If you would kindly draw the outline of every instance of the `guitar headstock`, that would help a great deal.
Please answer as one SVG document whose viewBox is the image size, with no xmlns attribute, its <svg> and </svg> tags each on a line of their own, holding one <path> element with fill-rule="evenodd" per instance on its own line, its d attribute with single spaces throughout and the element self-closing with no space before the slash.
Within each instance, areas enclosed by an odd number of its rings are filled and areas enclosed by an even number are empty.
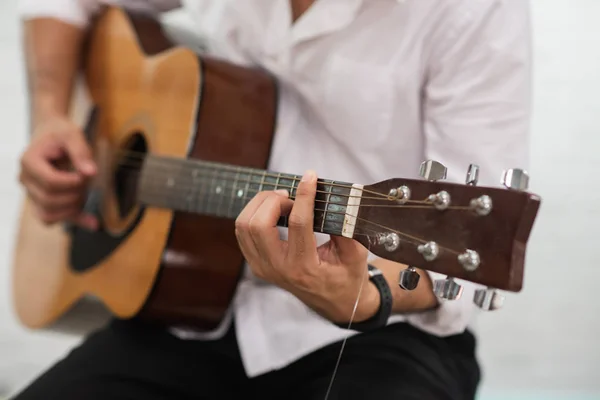
<svg viewBox="0 0 600 400">
<path fill-rule="evenodd" d="M 369 248 L 372 253 L 380 257 L 411 266 L 398 278 L 400 286 L 408 290 L 414 289 L 418 283 L 418 275 L 413 268 L 418 268 L 446 275 L 448 279 L 434 282 L 434 292 L 441 298 L 452 300 L 460 297 L 462 289 L 453 278 L 466 280 L 492 288 L 516 292 L 522 289 L 526 246 L 541 202 L 539 197 L 526 191 L 528 186 L 527 172 L 517 169 L 505 171 L 502 181 L 506 189 L 476 186 L 478 178 L 478 166 L 470 165 L 465 184 L 443 182 L 446 176 L 446 168 L 438 162 L 426 161 L 421 166 L 421 175 L 425 180 L 391 179 L 363 187 L 359 205 L 355 205 L 357 210 L 353 238 Z M 501 298 L 493 289 L 477 291 L 474 301 L 483 309 L 493 309 L 499 306 Z"/>
</svg>

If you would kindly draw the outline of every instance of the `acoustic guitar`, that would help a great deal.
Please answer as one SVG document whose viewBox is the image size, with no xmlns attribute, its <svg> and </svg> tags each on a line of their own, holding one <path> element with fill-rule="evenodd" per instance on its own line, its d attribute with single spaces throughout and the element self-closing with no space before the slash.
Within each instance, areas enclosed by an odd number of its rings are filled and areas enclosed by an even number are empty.
<svg viewBox="0 0 600 400">
<path fill-rule="evenodd" d="M 237 66 L 172 44 L 158 22 L 111 6 L 98 17 L 89 33 L 81 70 L 92 107 L 84 128 L 100 170 L 91 185 L 85 209 L 99 216 L 102 228 L 93 233 L 70 225 L 47 226 L 36 218 L 27 199 L 23 205 L 14 260 L 14 299 L 17 315 L 25 326 L 32 328 L 51 327 L 84 299 L 96 299 L 114 316 L 125 319 L 135 317 L 171 325 L 188 326 L 198 330 L 213 330 L 224 319 L 245 263 L 234 233 L 234 220 L 253 195 L 263 190 L 288 189 L 293 199 L 300 176 L 267 170 L 277 114 L 277 81 L 262 69 Z M 526 191 L 527 172 L 513 169 L 504 173 L 506 188 L 477 187 L 477 166 L 471 166 L 466 184 L 444 182 L 445 167 L 431 160 L 421 166 L 424 179 L 394 178 L 368 185 L 319 178 L 314 210 L 314 231 L 353 238 L 381 257 L 410 266 L 399 276 L 399 285 L 410 291 L 418 284 L 415 268 L 434 271 L 450 277 L 434 284 L 435 293 L 446 299 L 459 299 L 461 291 L 455 277 L 491 288 L 479 290 L 474 301 L 486 310 L 496 308 L 500 297 L 491 289 L 519 292 L 522 288 L 526 247 L 541 199 Z"/>
</svg>

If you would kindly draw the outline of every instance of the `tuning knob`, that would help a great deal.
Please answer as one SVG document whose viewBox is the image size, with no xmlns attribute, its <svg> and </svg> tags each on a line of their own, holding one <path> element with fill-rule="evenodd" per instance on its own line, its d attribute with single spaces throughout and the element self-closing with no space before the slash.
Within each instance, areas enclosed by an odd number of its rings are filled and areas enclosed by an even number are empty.
<svg viewBox="0 0 600 400">
<path fill-rule="evenodd" d="M 442 164 L 436 161 L 432 160 L 427 160 L 421 164 L 420 169 L 420 176 L 429 181 L 436 181 L 446 179 L 447 173 L 447 168 Z"/>
<path fill-rule="evenodd" d="M 479 166 L 474 164 L 470 164 L 467 174 L 466 179 L 466 184 L 472 186 L 476 186 L 478 182 L 479 178 Z"/>
<path fill-rule="evenodd" d="M 409 267 L 400 272 L 399 281 L 399 285 L 403 290 L 411 291 L 417 288 L 420 278 L 420 276 L 414 267 Z"/>
<path fill-rule="evenodd" d="M 518 169 L 511 169 L 504 171 L 502 178 L 502 184 L 509 189 L 520 191 L 527 191 L 529 184 L 529 177 L 528 173 L 524 170 Z"/>
<path fill-rule="evenodd" d="M 434 294 L 438 297 L 447 300 L 459 300 L 462 294 L 463 287 L 459 284 L 454 281 L 454 279 L 449 277 L 449 278 L 434 281 L 433 290 Z"/>
<path fill-rule="evenodd" d="M 505 298 L 504 296 L 500 294 L 494 289 L 489 288 L 487 289 L 479 289 L 475 291 L 474 299 L 474 303 L 480 308 L 485 311 L 493 311 L 502 308 Z"/>
</svg>

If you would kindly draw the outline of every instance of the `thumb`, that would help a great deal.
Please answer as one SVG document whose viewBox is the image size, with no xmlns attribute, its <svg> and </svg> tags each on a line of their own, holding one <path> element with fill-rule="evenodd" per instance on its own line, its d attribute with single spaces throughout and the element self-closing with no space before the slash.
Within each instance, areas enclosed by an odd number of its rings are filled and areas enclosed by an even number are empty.
<svg viewBox="0 0 600 400">
<path fill-rule="evenodd" d="M 99 221 L 97 217 L 93 215 L 84 213 L 81 213 L 73 218 L 73 223 L 85 229 L 92 231 L 98 230 L 99 226 Z"/>
<path fill-rule="evenodd" d="M 353 264 L 367 259 L 368 252 L 366 248 L 359 243 L 352 239 L 340 236 L 331 235 L 331 241 L 335 248 L 338 256 L 341 262 L 345 264 Z"/>
<path fill-rule="evenodd" d="M 80 132 L 74 132 L 73 134 L 68 136 L 66 143 L 64 145 L 72 164 L 77 171 L 85 175 L 90 176 L 96 174 L 96 166 L 93 160 L 92 152 L 82 133 Z"/>
</svg>

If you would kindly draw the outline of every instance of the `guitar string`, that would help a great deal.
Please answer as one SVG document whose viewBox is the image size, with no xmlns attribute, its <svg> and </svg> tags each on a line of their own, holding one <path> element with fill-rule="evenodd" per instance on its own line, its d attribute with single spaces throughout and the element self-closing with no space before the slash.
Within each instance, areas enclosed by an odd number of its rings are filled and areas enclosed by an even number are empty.
<svg viewBox="0 0 600 400">
<path fill-rule="evenodd" d="M 326 218 L 326 214 L 342 215 L 347 216 L 354 218 L 359 221 L 374 225 L 381 229 L 388 232 L 392 232 L 398 234 L 406 239 L 410 239 L 415 242 L 405 241 L 414 245 L 419 244 L 425 243 L 428 241 L 392 228 L 374 222 L 364 218 L 362 218 L 357 215 L 353 215 L 346 211 L 336 211 L 318 210 L 314 210 L 324 214 L 318 218 Z M 459 254 L 459 252 L 438 244 L 439 248 L 455 254 Z M 242 201 L 246 201 L 248 200 L 245 195 Z M 295 201 L 295 196 L 291 196 L 290 199 Z M 377 233 L 381 233 L 380 231 L 370 230 Z M 330 221 L 339 224 L 342 222 Z M 356 227 L 357 225 L 350 224 L 350 226 Z M 165 198 L 164 194 L 159 195 L 164 198 Z M 188 210 L 185 206 L 181 208 Z M 257 190 L 254 194 L 260 193 Z M 326 203 L 326 201 L 322 201 L 320 202 Z M 177 200 L 181 197 L 176 197 Z M 219 210 L 214 210 L 218 213 Z M 339 203 L 338 203 L 338 205 L 344 205 Z M 166 200 L 168 201 L 168 197 Z"/>
<path fill-rule="evenodd" d="M 203 190 L 189 191 L 193 188 L 196 189 L 203 186 L 202 184 L 177 185 L 170 187 L 165 187 L 163 181 L 156 187 L 150 186 L 154 182 L 144 185 L 141 190 L 142 193 L 153 192 L 153 197 L 162 197 L 168 200 L 175 200 L 178 202 L 188 202 L 190 197 L 200 199 L 200 203 L 205 204 L 207 198 L 214 197 L 218 197 L 217 212 L 222 207 L 228 207 L 222 201 L 226 199 L 232 202 L 249 200 L 245 195 L 241 197 L 233 195 L 228 197 L 225 193 L 237 192 L 240 187 L 233 185 L 227 185 L 228 182 L 236 181 L 239 182 L 252 182 L 241 180 L 230 179 L 221 181 L 226 185 L 220 185 L 221 191 L 217 192 L 212 190 Z M 421 205 L 417 206 L 397 204 L 363 204 L 358 207 L 365 208 L 371 207 L 394 208 L 419 209 L 436 210 L 433 204 L 429 205 Z M 328 200 L 314 199 L 317 203 L 347 207 L 349 203 Z M 255 196 L 262 191 L 271 191 L 264 189 L 256 189 L 248 186 L 248 189 L 243 189 L 244 193 L 252 191 Z M 471 207 L 461 206 L 449 206 L 446 210 L 471 210 Z M 360 196 L 351 196 L 334 193 L 330 195 L 345 198 L 352 197 L 361 198 Z M 284 188 L 295 189 L 295 187 L 284 185 L 278 185 L 277 188 Z M 330 192 L 321 190 L 316 193 L 327 194 Z M 324 209 L 315 211 L 329 211 Z M 165 189 L 168 189 L 167 194 L 165 194 Z M 181 197 L 188 197 L 184 199 Z"/>
<path fill-rule="evenodd" d="M 200 160 L 179 158 L 174 156 L 150 154 L 141 152 L 122 149 L 116 153 L 126 154 L 132 159 L 138 161 L 142 164 L 146 158 L 166 162 L 177 163 L 177 167 L 179 168 L 196 165 L 201 166 L 213 166 L 218 169 L 236 172 L 242 169 L 265 177 L 266 178 L 277 178 L 286 174 L 278 173 L 274 173 L 269 171 L 252 168 L 235 166 L 231 165 L 208 161 Z M 389 198 L 389 195 L 366 189 L 361 189 L 370 194 L 385 198 Z M 349 185 L 333 182 L 330 184 L 337 187 L 340 187 L 352 189 L 353 185 Z M 302 178 L 294 174 L 294 181 L 298 181 Z"/>
<path fill-rule="evenodd" d="M 347 212 L 338 212 L 326 210 L 315 210 L 333 214 L 341 214 L 355 218 L 360 221 L 378 226 L 378 227 L 397 234 L 406 238 L 410 238 L 421 243 L 426 243 L 426 240 L 415 237 L 408 234 L 380 224 L 375 223 L 367 219 L 359 217 L 358 215 L 352 215 Z M 164 198 L 168 202 L 173 199 L 179 200 L 176 202 L 181 203 L 179 194 L 169 194 L 165 196 L 163 190 L 165 189 L 159 186 L 160 195 L 156 196 Z M 260 192 L 259 190 L 248 187 L 244 195 L 240 200 L 246 202 L 248 199 L 248 192 L 252 191 L 254 195 Z M 337 205 L 347 207 L 347 204 L 317 199 L 315 199 L 315 202 Z M 417 208 L 422 208 L 433 209 L 432 207 L 397 205 L 400 207 L 412 209 Z M 207 194 L 199 190 L 197 196 L 207 198 Z M 446 247 L 440 246 L 440 247 L 457 254 L 459 253 Z M 454 206 L 459 209 L 469 209 L 468 207 L 460 206 Z M 358 207 L 365 207 L 370 206 L 367 204 L 362 204 Z M 220 196 L 219 200 L 223 199 L 226 196 Z M 291 196 L 293 201 L 296 196 Z M 233 185 L 230 189 L 236 188 Z M 224 192 L 228 192 L 228 190 L 224 190 Z M 220 208 L 218 203 L 217 207 Z M 324 193 L 329 193 L 325 191 Z"/>
<path fill-rule="evenodd" d="M 261 183 L 256 181 L 232 178 L 233 177 L 218 179 L 219 182 L 225 183 L 225 185 L 218 185 L 221 190 L 221 194 L 215 191 L 214 194 L 223 197 L 222 192 L 227 192 L 236 189 L 243 190 L 235 185 L 227 186 L 228 182 L 246 183 L 263 186 L 273 186 L 273 189 L 267 189 L 257 190 L 257 193 L 261 191 L 269 191 L 283 189 L 287 189 L 296 190 L 296 186 L 271 183 Z M 206 181 L 198 183 L 194 182 L 189 182 L 190 178 L 193 181 L 199 177 L 210 177 L 209 175 L 192 177 L 183 177 L 189 181 L 182 184 L 178 183 L 171 187 L 165 185 L 165 181 L 157 178 L 156 174 L 152 174 L 152 180 L 149 184 L 158 183 L 159 187 L 157 189 L 161 190 L 168 189 L 178 191 L 177 195 L 182 195 L 182 193 L 193 193 L 185 191 L 187 190 L 207 185 L 214 186 Z M 427 201 L 417 202 L 424 205 L 388 204 L 360 204 L 361 207 L 407 208 L 412 209 L 435 209 L 433 203 Z M 331 192 L 327 190 L 317 190 L 316 193 L 346 198 L 372 199 L 380 201 L 383 199 L 357 195 L 349 195 Z M 471 210 L 471 208 L 466 206 L 448 206 L 445 210 Z M 347 205 L 344 203 L 334 202 L 316 199 L 316 201 L 338 205 Z M 199 195 L 213 194 L 212 190 L 205 192 L 207 193 L 200 192 Z M 167 179 L 173 175 L 166 175 Z M 143 171 L 137 171 L 142 175 Z M 232 195 L 231 199 L 237 198 Z M 328 182 L 322 185 L 327 186 Z M 148 183 L 148 180 L 143 181 Z"/>
<path fill-rule="evenodd" d="M 162 168 L 152 172 L 159 172 L 166 178 L 170 178 L 178 181 L 185 180 L 187 181 L 185 185 L 178 183 L 174 186 L 165 188 L 172 189 L 176 187 L 179 189 L 190 189 L 205 185 L 214 186 L 202 178 L 208 178 L 220 182 L 228 182 L 247 183 L 251 185 L 269 186 L 273 186 L 272 190 L 285 189 L 298 189 L 293 185 L 286 185 L 279 183 L 259 181 L 255 181 L 250 179 L 243 179 L 229 176 L 216 178 L 213 174 L 207 173 L 200 173 L 195 176 L 191 175 L 180 175 L 177 177 L 173 176 L 172 172 Z M 432 209 L 433 203 L 426 199 L 421 201 L 417 200 L 409 200 L 404 204 L 361 204 L 361 206 L 368 207 L 409 208 Z M 349 195 L 341 193 L 336 193 L 325 190 L 317 189 L 316 193 L 324 194 L 346 198 L 359 198 L 363 200 L 374 200 L 395 202 L 395 199 L 386 198 L 355 195 Z M 472 210 L 467 206 L 451 206 L 445 208 L 453 210 Z M 129 165 L 133 171 L 141 175 L 145 172 L 140 170 L 140 166 Z M 280 180 L 298 182 L 299 179 L 294 180 L 290 178 L 281 177 Z M 151 183 L 158 181 L 156 173 L 152 173 L 150 177 L 154 180 Z M 319 182 L 319 185 L 328 186 L 333 186 L 330 182 Z M 161 184 L 168 183 L 163 180 L 160 180 Z M 198 178 L 202 182 L 195 182 Z M 235 188 L 235 186 L 226 188 L 229 189 Z M 415 206 L 414 203 L 422 205 Z M 176 167 L 179 173 L 180 168 Z M 250 175 L 248 173 L 240 175 Z M 340 203 L 330 203 L 333 204 L 342 204 Z"/>
<path fill-rule="evenodd" d="M 408 234 L 383 225 L 377 224 L 367 219 L 362 218 L 357 215 L 351 215 L 346 212 L 344 215 L 353 217 L 360 221 L 370 224 L 374 224 L 378 227 L 397 234 L 406 238 L 410 238 L 418 242 L 425 243 L 426 241 Z M 159 188 L 161 192 L 160 198 L 161 197 L 168 201 L 174 199 L 179 200 L 180 198 L 179 193 L 172 194 L 165 196 L 163 192 L 164 188 Z M 418 208 L 423 208 L 432 209 L 432 206 L 383 205 L 389 207 Z M 347 204 L 323 200 L 315 199 L 316 202 L 343 206 L 347 208 Z M 251 191 L 255 194 L 260 192 L 248 186 L 248 188 L 245 192 Z M 463 206 L 455 206 L 453 208 L 465 210 L 470 208 Z M 326 210 L 316 210 L 326 213 L 335 213 L 334 211 Z M 175 190 L 181 191 L 182 185 L 178 183 Z M 378 206 L 382 205 L 375 205 L 363 204 L 359 207 Z M 198 187 L 198 185 L 195 185 L 187 185 L 183 188 Z M 335 194 L 341 197 L 349 197 L 342 194 Z M 193 179 L 193 176 L 186 176 L 186 179 Z M 330 194 L 329 191 L 321 191 L 321 193 Z M 247 197 L 247 192 L 244 196 L 243 201 L 245 201 Z M 229 191 L 230 188 L 226 186 L 225 192 Z M 458 253 L 450 249 L 445 249 L 452 252 Z M 138 168 L 137 173 L 143 173 Z M 287 186 L 293 190 L 295 187 L 291 186 Z M 221 201 L 225 196 L 219 196 Z M 230 177 L 227 181 L 234 181 Z M 233 194 L 235 186 L 231 190 L 232 194 Z M 202 194 L 202 191 L 199 191 L 198 195 Z M 248 181 L 246 182 L 250 183 L 253 181 Z M 204 193 L 204 197 L 206 197 L 206 193 Z M 220 208 L 220 204 L 218 204 L 218 208 Z M 243 180 L 237 179 L 239 181 Z"/>
<path fill-rule="evenodd" d="M 402 236 L 410 238 L 418 242 L 425 243 L 427 241 L 416 237 L 392 228 L 374 222 L 360 217 L 357 215 L 350 215 L 347 211 L 343 213 L 339 213 L 358 219 L 357 220 L 365 222 L 376 226 L 382 229 L 384 229 Z M 315 199 L 315 201 L 331 204 L 341 205 L 342 206 L 347 207 L 347 204 L 331 202 L 330 201 Z M 441 248 L 454 253 L 459 254 L 458 252 L 442 246 L 439 247 Z M 249 190 L 255 191 L 255 189 L 249 188 L 245 192 L 243 200 L 246 201 L 247 197 L 246 195 Z M 423 207 L 416 206 L 412 206 L 398 205 L 398 207 L 410 208 Z M 316 210 L 318 211 L 322 211 L 325 213 L 333 213 L 337 214 L 339 212 L 324 210 Z M 469 209 L 469 207 L 461 206 L 455 206 L 456 208 L 463 209 Z M 363 205 L 359 205 L 359 207 L 368 206 L 368 204 Z M 329 191 L 323 191 L 323 193 L 329 194 Z M 255 193 L 256 195 L 259 191 L 257 189 Z M 293 200 L 296 197 L 291 196 Z M 233 185 L 232 189 L 236 187 Z M 294 188 L 292 185 L 292 191 Z"/>
<path fill-rule="evenodd" d="M 326 214 L 331 214 L 347 216 L 351 216 L 348 212 L 334 211 L 323 212 L 323 210 L 316 210 L 322 212 L 322 215 L 314 217 L 313 227 L 316 232 L 325 233 L 329 232 L 320 229 L 322 221 L 326 218 Z M 426 241 L 405 233 L 388 228 L 379 224 L 377 227 L 385 231 L 394 232 L 410 240 L 405 240 L 406 243 L 416 245 L 427 242 Z M 346 222 L 346 227 L 351 227 L 357 230 L 362 230 L 362 235 L 372 237 L 372 234 L 378 235 L 382 233 L 382 231 L 357 225 L 352 223 Z M 370 221 L 360 218 L 356 218 L 359 220 L 370 224 Z M 328 221 L 339 225 L 343 224 L 342 222 L 334 221 Z M 222 217 L 223 215 L 217 212 L 214 216 Z M 441 249 L 451 250 L 444 247 L 440 246 Z M 185 207 L 181 207 L 182 210 L 187 211 Z M 365 233 L 366 232 L 372 233 L 371 234 Z"/>
<path fill-rule="evenodd" d="M 155 155 L 148 156 L 154 161 L 176 163 L 178 167 L 182 165 L 186 167 L 194 167 L 194 163 L 197 166 L 211 166 L 216 169 L 227 170 L 234 172 L 238 172 L 241 170 L 245 170 L 252 174 L 263 176 L 266 178 L 281 178 L 282 173 L 274 173 L 270 171 L 253 168 L 242 167 L 208 161 L 191 159 L 183 159 L 171 156 Z M 143 162 L 145 153 L 128 151 L 130 159 L 136 156 Z M 389 196 L 378 192 L 365 189 L 362 189 L 366 192 L 381 197 L 388 198 Z M 343 184 L 335 182 L 329 183 L 333 186 L 352 189 L 352 185 Z M 295 178 L 288 178 L 295 182 L 301 180 L 301 176 L 293 175 Z M 292 176 L 292 173 L 287 176 Z"/>
<path fill-rule="evenodd" d="M 292 185 L 301 180 L 301 177 L 291 175 L 267 173 L 260 170 L 251 170 L 244 167 L 231 167 L 230 172 L 242 175 L 247 175 L 265 178 L 275 178 L 286 181 L 292 181 Z M 365 189 L 360 190 L 371 193 L 376 193 L 378 197 L 340 195 L 347 197 L 359 197 L 363 199 L 384 200 L 396 201 L 388 195 L 370 191 Z M 192 172 L 200 170 L 192 165 L 175 165 L 165 160 L 172 169 L 177 172 L 186 171 Z M 320 184 L 351 189 L 354 187 L 347 185 L 337 184 L 334 182 L 321 181 Z M 139 164 L 131 164 L 119 163 L 120 166 L 129 167 L 133 169 L 139 169 L 143 167 L 143 161 Z M 259 182 L 251 180 L 244 180 L 240 179 L 239 182 L 250 182 L 250 183 L 276 186 L 276 184 L 271 182 Z M 209 173 L 198 176 L 205 177 L 214 178 L 214 174 Z M 424 203 L 428 200 L 419 201 L 415 200 L 409 200 L 408 203 Z M 226 180 L 235 180 L 231 177 L 226 178 L 218 178 L 219 181 Z M 201 168 L 206 171 L 210 168 L 201 165 Z M 286 186 L 284 187 L 296 189 L 298 187 L 292 186 Z M 215 171 L 222 168 L 216 165 Z M 323 191 L 317 191 L 320 193 L 330 193 Z M 188 176 L 194 179 L 194 175 Z"/>
<path fill-rule="evenodd" d="M 342 341 L 341 345 L 330 381 L 325 396 L 324 400 L 328 400 L 332 390 L 334 382 L 338 372 L 341 361 L 342 356 L 346 346 L 347 341 L 351 334 L 347 334 Z M 368 273 L 368 268 L 363 270 L 363 275 L 356 299 L 354 303 L 353 309 L 347 326 L 347 330 L 350 330 L 355 317 L 356 312 L 362 293 L 365 281 L 367 277 Z"/>
</svg>

